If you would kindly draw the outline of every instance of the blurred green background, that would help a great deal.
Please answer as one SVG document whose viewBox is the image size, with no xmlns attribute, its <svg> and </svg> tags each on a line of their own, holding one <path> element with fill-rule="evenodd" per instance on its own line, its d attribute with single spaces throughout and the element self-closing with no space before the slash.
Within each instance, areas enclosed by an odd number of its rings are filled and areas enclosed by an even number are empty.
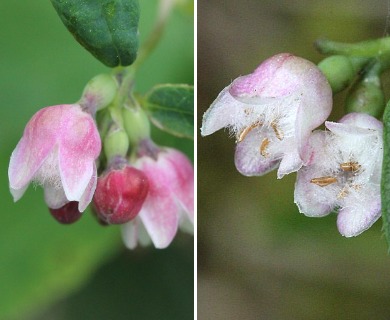
<svg viewBox="0 0 390 320">
<path fill-rule="evenodd" d="M 41 188 L 30 188 L 22 199 L 14 205 L 8 189 L 7 167 L 10 155 L 21 136 L 26 123 L 37 110 L 46 106 L 77 101 L 87 81 L 95 75 L 109 70 L 96 60 L 77 43 L 62 24 L 49 1 L 38 0 L 34 1 L 0 1 L 0 8 L 0 192 L 1 202 L 0 247 L 0 319 L 60 319 L 193 319 L 193 237 L 180 233 L 169 249 L 163 250 L 149 248 L 127 251 L 122 244 L 119 227 L 101 227 L 87 211 L 81 221 L 71 226 L 59 225 L 50 215 L 44 203 Z M 193 11 L 178 7 L 169 23 L 165 34 L 156 50 L 140 69 L 137 90 L 144 93 L 156 83 L 193 83 Z M 149 32 L 155 15 L 157 0 L 141 1 L 141 15 L 140 28 L 141 42 Z M 193 143 L 163 135 L 157 139 L 161 144 L 179 147 L 193 159 Z"/>
<path fill-rule="evenodd" d="M 222 130 L 208 137 L 198 137 L 198 319 L 390 319 L 390 260 L 379 220 L 373 227 L 356 238 L 346 239 L 337 232 L 335 214 L 321 219 L 307 218 L 298 212 L 293 202 L 294 174 L 277 181 L 275 171 L 263 177 L 243 177 L 235 170 L 233 157 L 235 142 Z M 337 41 L 354 42 L 387 35 L 389 30 L 385 30 L 389 1 L 327 0 L 282 1 L 260 0 L 198 0 L 198 128 L 203 114 L 221 90 L 237 77 L 252 72 L 261 61 L 277 53 L 288 52 L 318 62 L 321 58 L 312 45 L 317 38 L 325 37 Z M 335 96 L 335 109 L 330 119 L 336 120 L 342 116 L 344 95 Z M 389 99 L 389 74 L 382 79 Z"/>
</svg>

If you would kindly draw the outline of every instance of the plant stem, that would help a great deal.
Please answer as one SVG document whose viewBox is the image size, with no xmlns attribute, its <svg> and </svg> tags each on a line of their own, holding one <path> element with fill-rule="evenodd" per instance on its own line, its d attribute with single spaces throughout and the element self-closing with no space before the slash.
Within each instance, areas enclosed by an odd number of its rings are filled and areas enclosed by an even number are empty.
<svg viewBox="0 0 390 320">
<path fill-rule="evenodd" d="M 138 53 L 138 57 L 133 65 L 136 70 L 144 61 L 157 45 L 162 35 L 166 25 L 171 12 L 175 4 L 175 0 L 159 0 L 159 7 L 157 17 L 155 23 L 149 36 L 143 44 L 140 49 Z"/>
<path fill-rule="evenodd" d="M 114 69 L 114 73 L 120 84 L 116 97 L 111 107 L 111 113 L 115 121 L 121 126 L 119 114 L 116 116 L 119 110 L 123 107 L 125 102 L 131 95 L 131 89 L 133 85 L 135 74 L 139 67 L 154 49 L 160 40 L 176 0 L 160 0 L 158 10 L 156 21 L 149 36 L 140 48 L 138 54 L 136 61 L 130 67 L 119 67 Z"/>
</svg>

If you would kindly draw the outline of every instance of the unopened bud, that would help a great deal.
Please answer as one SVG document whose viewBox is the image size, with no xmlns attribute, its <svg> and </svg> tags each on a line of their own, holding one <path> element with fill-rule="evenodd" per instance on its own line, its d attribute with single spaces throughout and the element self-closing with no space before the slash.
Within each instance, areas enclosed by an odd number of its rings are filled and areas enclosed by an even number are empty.
<svg viewBox="0 0 390 320">
<path fill-rule="evenodd" d="M 374 72 L 370 71 L 364 75 L 359 81 L 355 83 L 349 91 L 346 98 L 345 107 L 347 113 L 355 112 L 366 113 L 377 118 L 381 117 L 385 107 L 385 98 L 381 83 L 380 76 Z"/>
<path fill-rule="evenodd" d="M 127 165 L 119 169 L 110 169 L 100 177 L 98 179 L 97 185 L 93 200 L 95 211 L 99 219 L 109 224 L 123 224 L 135 218 L 141 209 L 149 190 L 149 183 L 145 174 L 141 171 L 133 167 Z"/>
<path fill-rule="evenodd" d="M 83 108 L 91 113 L 91 114 L 110 105 L 113 101 L 117 92 L 118 85 L 114 77 L 108 74 L 100 74 L 91 79 L 87 84 L 84 90 L 81 98 L 79 103 Z"/>
<path fill-rule="evenodd" d="M 117 156 L 121 157 L 125 157 L 127 153 L 129 146 L 129 138 L 124 130 L 117 127 L 112 127 L 107 134 L 104 139 L 103 148 L 104 148 L 104 152 L 108 160 L 109 160 Z"/>
<path fill-rule="evenodd" d="M 131 144 L 136 145 L 140 142 L 139 141 L 150 137 L 150 123 L 148 118 L 145 112 L 140 108 L 123 108 L 122 115 L 123 113 L 123 121 L 124 127 L 128 135 Z"/>
<path fill-rule="evenodd" d="M 333 93 L 340 92 L 351 84 L 355 76 L 355 70 L 353 65 L 351 61 L 348 57 L 341 55 L 333 55 L 322 60 L 318 65 L 319 68 L 326 77 L 332 89 Z"/>
<path fill-rule="evenodd" d="M 64 224 L 71 224 L 79 220 L 82 215 L 82 214 L 78 209 L 78 202 L 76 201 L 72 201 L 57 209 L 48 208 L 51 214 L 59 223 Z"/>
</svg>

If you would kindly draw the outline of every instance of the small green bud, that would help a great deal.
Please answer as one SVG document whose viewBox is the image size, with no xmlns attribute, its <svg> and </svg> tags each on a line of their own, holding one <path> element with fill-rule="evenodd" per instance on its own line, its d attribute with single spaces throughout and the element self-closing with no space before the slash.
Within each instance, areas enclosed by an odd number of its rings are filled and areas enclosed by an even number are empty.
<svg viewBox="0 0 390 320">
<path fill-rule="evenodd" d="M 150 137 L 150 122 L 145 112 L 139 107 L 135 108 L 131 108 L 125 107 L 122 112 L 123 118 L 123 124 L 125 129 L 127 133 L 131 144 L 136 145 L 142 140 L 146 138 Z"/>
<path fill-rule="evenodd" d="M 84 89 L 82 96 L 79 102 L 80 105 L 91 113 L 93 113 L 106 107 L 113 102 L 118 89 L 118 84 L 114 77 L 108 74 L 101 74 L 94 77 L 89 81 Z"/>
<path fill-rule="evenodd" d="M 322 60 L 318 65 L 319 68 L 326 77 L 332 89 L 333 93 L 340 92 L 351 84 L 355 76 L 356 72 L 354 66 L 349 58 L 345 56 L 339 55 L 333 55 Z"/>
<path fill-rule="evenodd" d="M 103 145 L 105 154 L 108 161 L 113 158 L 117 156 L 126 157 L 129 146 L 129 139 L 125 131 L 121 129 L 116 126 L 112 126 L 107 134 L 104 139 Z"/>
<path fill-rule="evenodd" d="M 379 75 L 369 74 L 364 76 L 352 87 L 348 93 L 346 100 L 346 113 L 357 112 L 366 113 L 377 118 L 381 118 L 385 105 L 385 97 L 382 88 L 380 79 Z"/>
</svg>

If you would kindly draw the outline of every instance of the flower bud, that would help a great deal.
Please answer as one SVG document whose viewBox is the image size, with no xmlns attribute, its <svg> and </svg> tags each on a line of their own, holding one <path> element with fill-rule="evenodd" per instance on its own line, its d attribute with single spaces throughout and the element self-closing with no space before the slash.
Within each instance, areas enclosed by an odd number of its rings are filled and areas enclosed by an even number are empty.
<svg viewBox="0 0 390 320">
<path fill-rule="evenodd" d="M 123 121 L 124 127 L 128 135 L 131 144 L 137 145 L 139 141 L 150 137 L 150 123 L 148 118 L 145 112 L 140 108 L 123 108 L 122 115 L 123 113 Z"/>
<path fill-rule="evenodd" d="M 353 80 L 355 75 L 355 71 L 353 65 L 351 61 L 348 57 L 341 55 L 333 55 L 322 60 L 318 65 L 319 68 L 326 77 L 332 89 L 333 93 L 336 93 L 341 91 L 350 85 Z"/>
<path fill-rule="evenodd" d="M 71 224 L 79 220 L 82 214 L 78 209 L 78 202 L 76 201 L 70 201 L 63 206 L 57 209 L 48 208 L 51 214 L 59 223 L 64 224 Z"/>
<path fill-rule="evenodd" d="M 110 169 L 98 178 L 97 187 L 94 195 L 93 202 L 95 207 L 95 211 L 99 219 L 109 224 L 123 224 L 135 218 L 141 209 L 149 190 L 149 181 L 145 174 L 141 171 L 129 165 L 126 165 L 119 169 Z"/>
<path fill-rule="evenodd" d="M 99 110 L 104 108 L 108 106 L 114 100 L 118 87 L 117 83 L 113 76 L 106 74 L 101 74 L 96 76 L 89 81 L 84 89 L 82 96 L 79 103 L 83 108 L 83 109 L 87 110 L 92 114 Z"/>
<path fill-rule="evenodd" d="M 129 139 L 126 133 L 123 129 L 119 128 L 116 126 L 112 126 L 107 134 L 104 139 L 103 148 L 104 146 L 104 152 L 108 160 L 108 161 L 113 158 L 117 156 L 121 157 L 125 157 L 127 153 L 129 146 Z"/>
<path fill-rule="evenodd" d="M 370 73 L 362 77 L 357 83 L 356 82 L 348 93 L 345 104 L 346 112 L 349 113 L 355 112 L 364 113 L 368 114 L 377 118 L 381 117 L 385 107 L 385 97 L 383 92 L 379 75 Z"/>
</svg>

